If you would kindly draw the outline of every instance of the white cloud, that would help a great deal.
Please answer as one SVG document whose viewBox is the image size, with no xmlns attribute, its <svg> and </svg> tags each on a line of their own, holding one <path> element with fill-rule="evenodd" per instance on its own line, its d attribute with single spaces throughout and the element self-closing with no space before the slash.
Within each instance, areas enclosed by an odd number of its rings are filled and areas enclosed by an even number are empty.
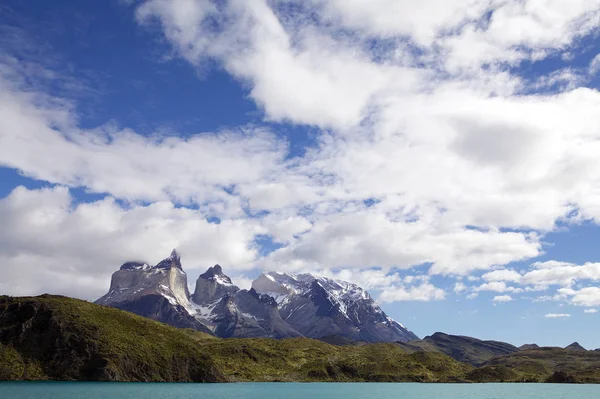
<svg viewBox="0 0 600 399">
<path fill-rule="evenodd" d="M 586 309 L 585 308 L 584 313 L 589 314 L 594 314 L 598 312 L 598 309 L 592 308 L 590 309 Z"/>
<path fill-rule="evenodd" d="M 171 202 L 157 202 L 147 206 L 134 206 L 124 209 L 111 198 L 83 204 L 75 204 L 67 188 L 59 187 L 31 190 L 19 186 L 7 197 L 0 200 L 0 219 L 4 222 L 0 233 L 0 261 L 3 277 L 0 283 L 0 292 L 17 295 L 31 295 L 45 292 L 67 294 L 94 300 L 107 290 L 111 275 L 124 261 L 138 259 L 154 264 L 167 256 L 173 248 L 177 248 L 191 280 L 212 265 L 219 263 L 227 270 L 242 270 L 251 268 L 257 253 L 251 244 L 256 234 L 264 232 L 258 221 L 249 220 L 222 220 L 220 224 L 209 224 L 200 211 L 174 207 Z"/>
<path fill-rule="evenodd" d="M 467 290 L 468 289 L 466 285 L 464 283 L 458 282 L 456 282 L 453 291 L 458 294 L 459 294 Z"/>
<path fill-rule="evenodd" d="M 355 268 L 370 267 L 393 267 L 406 268 L 432 261 L 431 273 L 440 274 L 463 274 L 472 270 L 488 268 L 495 264 L 501 264 L 517 259 L 522 259 L 537 255 L 539 246 L 537 240 L 529 240 L 521 234 L 492 232 L 486 233 L 470 230 L 459 229 L 447 231 L 438 231 L 435 226 L 426 221 L 410 222 L 391 220 L 382 213 L 374 209 L 319 217 L 311 230 L 294 243 L 271 254 L 265 260 L 265 267 L 293 271 L 319 267 L 319 265 L 336 265 Z"/>
<path fill-rule="evenodd" d="M 240 213 L 239 199 L 225 192 L 224 188 L 254 182 L 282 167 L 282 162 L 286 149 L 285 144 L 263 129 L 247 128 L 244 133 L 226 131 L 216 134 L 199 134 L 187 139 L 176 137 L 145 137 L 127 129 L 119 129 L 109 124 L 87 132 L 74 126 L 76 117 L 56 103 L 61 101 L 43 95 L 15 90 L 0 75 L 0 147 L 11 150 L 0 153 L 0 165 L 19 169 L 28 177 L 71 186 L 82 186 L 94 192 L 107 193 L 119 198 L 134 201 L 151 201 L 174 200 L 180 203 L 208 204 L 218 212 Z M 51 153 L 52 157 L 44 156 Z"/>
<path fill-rule="evenodd" d="M 493 299 L 494 304 L 500 303 L 504 303 L 508 302 L 513 301 L 513 298 L 511 296 L 507 295 L 502 295 L 500 296 L 495 296 Z"/>
<path fill-rule="evenodd" d="M 502 269 L 500 270 L 496 270 L 483 274 L 482 277 L 485 280 L 489 282 L 515 282 L 515 283 L 519 282 L 521 278 L 521 274 L 514 270 L 506 269 Z"/>
<path fill-rule="evenodd" d="M 595 306 L 600 306 L 600 287 L 586 287 L 581 289 L 563 288 L 558 290 L 559 295 L 563 298 L 567 298 L 570 302 L 570 303 L 574 305 L 590 307 Z"/>
<path fill-rule="evenodd" d="M 554 285 L 569 286 L 578 280 L 589 280 L 596 281 L 600 280 L 600 263 L 587 263 L 583 265 L 578 265 L 562 262 L 548 261 L 550 262 L 536 263 L 531 266 L 536 269 L 531 271 L 523 275 L 521 282 L 524 284 L 530 284 L 536 286 L 545 286 Z"/>
<path fill-rule="evenodd" d="M 560 313 L 562 314 L 553 313 L 550 313 L 545 315 L 545 318 L 569 318 L 572 316 L 569 314 Z"/>
<path fill-rule="evenodd" d="M 395 286 L 384 290 L 379 297 L 379 300 L 384 303 L 402 301 L 422 301 L 441 300 L 445 298 L 445 293 L 442 289 L 438 288 L 427 282 L 417 285 L 408 287 L 404 286 Z"/>
<path fill-rule="evenodd" d="M 234 249 L 225 255 L 212 248 L 203 259 L 291 271 L 320 270 L 367 280 L 367 285 L 385 290 L 381 298 L 440 298 L 444 292 L 421 280 L 424 294 L 389 274 L 391 268 L 410 269 L 426 263 L 415 274 L 467 275 L 477 270 L 488 270 L 478 291 L 519 292 L 506 283 L 517 283 L 531 289 L 598 279 L 598 265 L 539 265 L 525 274 L 501 267 L 541 255 L 543 235 L 559 221 L 600 220 L 600 144 L 597 120 L 600 92 L 579 87 L 578 72 L 566 69 L 541 76 L 531 85 L 557 86 L 557 95 L 523 95 L 529 84 L 504 66 L 524 60 L 542 59 L 549 54 L 569 52 L 574 41 L 597 27 L 598 0 L 502 0 L 346 1 L 278 2 L 233 0 L 218 6 L 207 0 L 150 0 L 137 3 L 136 18 L 143 25 L 157 20 L 176 53 L 201 69 L 209 59 L 249 86 L 251 98 L 265 111 L 265 119 L 320 127 L 317 145 L 300 158 L 286 161 L 288 143 L 261 126 L 247 127 L 243 131 L 201 132 L 186 138 L 143 135 L 107 124 L 88 131 L 77 126 L 76 104 L 44 94 L 40 87 L 24 87 L 28 72 L 4 60 L 0 85 L 0 164 L 20 170 L 26 176 L 127 200 L 125 209 L 110 199 L 88 205 L 63 205 L 67 208 L 105 210 L 117 228 L 133 211 L 162 212 L 157 225 L 177 226 L 215 215 L 223 220 L 220 228 L 207 224 L 208 231 L 231 228 L 232 236 L 222 243 Z M 261 259 L 250 245 L 255 234 L 265 234 L 284 247 Z M 86 228 L 102 237 L 104 226 L 86 225 L 66 210 L 52 211 L 69 220 L 72 234 Z M 166 229 L 159 239 L 169 243 L 198 236 L 200 227 L 191 230 Z M 140 248 L 156 248 L 158 237 L 135 236 Z M 303 17 L 303 10 L 317 13 L 322 24 Z M 284 11 L 289 3 L 297 5 L 299 16 Z M 81 251 L 64 245 L 64 256 Z M 385 40 L 386 46 L 373 46 L 373 40 Z M 172 203 L 194 207 L 199 210 L 173 207 Z M 366 199 L 377 200 L 370 208 L 363 203 Z M 155 202 L 149 206 L 137 206 L 141 202 Z M 50 253 L 30 254 L 43 258 Z"/>
<path fill-rule="evenodd" d="M 492 281 L 494 282 L 485 283 L 479 286 L 474 288 L 474 291 L 477 292 L 486 291 L 503 293 L 504 292 L 511 292 L 518 293 L 524 291 L 520 288 L 513 287 L 511 286 L 507 286 L 506 283 L 499 281 Z"/>
</svg>

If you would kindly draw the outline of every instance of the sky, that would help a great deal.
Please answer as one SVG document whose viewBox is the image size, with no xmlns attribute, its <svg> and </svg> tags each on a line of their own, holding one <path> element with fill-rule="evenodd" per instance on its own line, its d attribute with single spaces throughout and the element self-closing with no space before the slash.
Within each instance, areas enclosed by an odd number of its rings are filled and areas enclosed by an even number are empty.
<svg viewBox="0 0 600 399">
<path fill-rule="evenodd" d="M 240 287 L 247 287 L 262 271 L 311 272 L 356 283 L 367 289 L 386 312 L 421 337 L 440 331 L 514 343 L 565 346 L 576 340 L 589 349 L 600 347 L 600 226 L 600 0 L 114 0 L 87 2 L 72 0 L 3 0 L 0 9 L 0 293 L 11 295 L 61 294 L 94 301 L 108 290 L 111 275 L 126 260 L 143 260 L 155 265 L 177 247 L 191 286 L 199 274 L 218 262 Z"/>
</svg>

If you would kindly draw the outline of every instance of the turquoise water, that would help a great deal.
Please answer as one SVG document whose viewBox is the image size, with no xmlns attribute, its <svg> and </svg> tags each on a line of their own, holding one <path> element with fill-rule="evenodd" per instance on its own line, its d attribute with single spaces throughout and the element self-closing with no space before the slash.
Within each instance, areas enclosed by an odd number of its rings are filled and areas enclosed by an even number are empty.
<svg viewBox="0 0 600 399">
<path fill-rule="evenodd" d="M 0 382 L 0 399 L 196 399 L 361 399 L 365 398 L 382 399 L 600 399 L 600 385 L 511 384 L 424 384 L 406 383 L 398 384 L 376 383 L 248 383 L 226 384 L 174 384 L 152 383 L 91 383 L 69 382 Z"/>
</svg>

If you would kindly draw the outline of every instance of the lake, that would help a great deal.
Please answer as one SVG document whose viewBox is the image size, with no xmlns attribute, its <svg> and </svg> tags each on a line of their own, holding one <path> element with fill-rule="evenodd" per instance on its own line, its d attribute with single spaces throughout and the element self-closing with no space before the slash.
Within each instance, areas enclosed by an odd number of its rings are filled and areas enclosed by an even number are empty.
<svg viewBox="0 0 600 399">
<path fill-rule="evenodd" d="M 455 384 L 381 383 L 246 383 L 224 384 L 179 384 L 157 383 L 98 383 L 76 382 L 0 382 L 0 398 L 5 399 L 195 399 L 331 399 L 361 399 L 365 398 L 384 399 L 571 399 L 600 399 L 600 385 L 517 384 Z"/>
</svg>

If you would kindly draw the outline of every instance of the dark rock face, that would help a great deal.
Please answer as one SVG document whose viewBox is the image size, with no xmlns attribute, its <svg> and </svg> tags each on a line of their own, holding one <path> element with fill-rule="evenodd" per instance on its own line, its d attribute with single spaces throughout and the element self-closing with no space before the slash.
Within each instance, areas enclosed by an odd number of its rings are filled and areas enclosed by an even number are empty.
<svg viewBox="0 0 600 399">
<path fill-rule="evenodd" d="M 372 299 L 366 291 L 354 284 L 315 276 L 309 274 L 293 275 L 271 272 L 262 275 L 253 282 L 253 288 L 257 291 L 274 297 L 277 301 L 282 318 L 304 336 L 317 339 L 331 335 L 336 335 L 355 341 L 378 342 L 406 341 L 418 338 L 413 333 L 387 316 Z"/>
<path fill-rule="evenodd" d="M 189 291 L 187 285 L 187 277 L 181 266 L 180 257 L 174 249 L 170 256 L 152 267 L 143 262 L 128 262 L 122 265 L 119 271 L 113 274 L 109 292 L 104 296 L 96 301 L 96 303 L 129 311 L 179 328 L 192 328 L 202 331 L 211 331 L 201 321 L 194 317 L 195 310 L 189 300 Z"/>
<path fill-rule="evenodd" d="M 155 268 L 162 269 L 166 269 L 177 268 L 183 271 L 180 259 L 180 257 L 175 249 L 174 249 L 169 257 L 163 260 L 156 265 Z"/>
<path fill-rule="evenodd" d="M 174 305 L 162 295 L 153 295 L 151 294 L 129 301 L 117 304 L 113 307 L 127 311 L 180 328 L 189 328 L 208 333 L 211 333 L 208 327 L 195 318 L 184 308 L 180 305 Z"/>
<path fill-rule="evenodd" d="M 97 345 L 93 342 L 88 342 L 70 331 L 70 327 L 54 316 L 51 310 L 33 302 L 28 303 L 7 303 L 5 307 L 0 304 L 0 327 L 0 342 L 15 347 L 19 347 L 27 355 L 49 364 L 47 372 L 50 378 L 77 379 L 104 379 L 101 373 L 103 360 L 97 356 Z"/>
<path fill-rule="evenodd" d="M 212 310 L 210 320 L 215 324 L 215 335 L 226 338 L 235 337 L 250 337 L 254 338 L 265 337 L 278 339 L 303 336 L 281 318 L 275 301 L 271 297 L 259 294 L 252 290 L 240 290 L 233 295 L 227 294 L 220 300 Z"/>
<path fill-rule="evenodd" d="M 197 279 L 194 292 L 191 296 L 187 287 L 187 276 L 183 270 L 179 255 L 174 249 L 170 256 L 153 267 L 142 261 L 127 262 L 113 275 L 109 292 L 95 303 L 122 309 L 178 327 L 209 331 L 221 337 L 259 337 L 282 338 L 304 336 L 317 339 L 329 335 L 338 335 L 352 341 L 381 342 L 407 341 L 418 338 L 403 326 L 390 318 L 381 310 L 365 290 L 353 284 L 306 274 L 300 275 L 290 275 L 273 272 L 261 275 L 254 283 L 252 290 L 240 290 L 223 271 L 219 264 L 211 267 Z"/>
<path fill-rule="evenodd" d="M 55 380 L 110 381 L 138 381 L 203 382 L 207 381 L 222 382 L 226 380 L 211 360 L 202 354 L 193 343 L 184 343 L 185 348 L 169 347 L 165 344 L 168 339 L 164 334 L 181 335 L 176 337 L 181 341 L 187 337 L 176 330 L 163 325 L 153 325 L 146 329 L 135 329 L 136 325 L 145 325 L 148 321 L 139 322 L 136 316 L 115 310 L 107 312 L 100 307 L 86 302 L 58 296 L 43 295 L 35 298 L 20 298 L 0 297 L 0 344 L 14 348 L 26 361 L 21 379 L 28 379 L 27 364 L 34 363 L 43 373 L 43 379 Z M 129 356 L 136 341 L 124 340 L 118 334 L 106 334 L 110 329 L 115 329 L 129 337 L 140 334 L 139 339 L 143 342 L 145 333 L 155 337 L 143 343 L 151 348 L 141 356 Z M 160 332 L 150 331 L 154 328 Z M 84 312 L 86 317 L 80 317 Z"/>
<path fill-rule="evenodd" d="M 192 299 L 193 302 L 200 305 L 208 305 L 213 304 L 225 296 L 234 294 L 240 289 L 234 285 L 229 277 L 224 274 L 220 265 L 215 265 L 199 276 L 196 283 L 196 287 Z"/>
<path fill-rule="evenodd" d="M 557 371 L 545 381 L 548 383 L 575 383 L 577 382 L 575 377 L 563 371 Z"/>
<path fill-rule="evenodd" d="M 146 263 L 141 261 L 131 261 L 123 264 L 120 268 L 120 270 L 146 270 L 151 267 Z"/>
</svg>

